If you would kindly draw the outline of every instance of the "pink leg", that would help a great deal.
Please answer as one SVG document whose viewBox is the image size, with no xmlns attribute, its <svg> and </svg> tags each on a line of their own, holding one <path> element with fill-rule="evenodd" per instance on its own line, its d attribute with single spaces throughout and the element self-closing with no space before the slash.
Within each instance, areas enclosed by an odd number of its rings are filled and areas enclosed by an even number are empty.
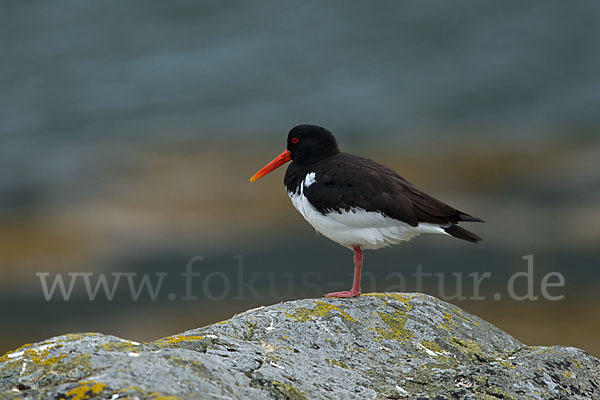
<svg viewBox="0 0 600 400">
<path fill-rule="evenodd" d="M 345 291 L 329 293 L 324 296 L 328 297 L 347 298 L 356 297 L 360 296 L 361 292 L 361 274 L 363 262 L 363 254 L 362 249 L 358 246 L 353 246 L 354 254 L 354 263 L 355 267 L 354 272 L 354 279 L 352 289 L 349 291 Z"/>
</svg>

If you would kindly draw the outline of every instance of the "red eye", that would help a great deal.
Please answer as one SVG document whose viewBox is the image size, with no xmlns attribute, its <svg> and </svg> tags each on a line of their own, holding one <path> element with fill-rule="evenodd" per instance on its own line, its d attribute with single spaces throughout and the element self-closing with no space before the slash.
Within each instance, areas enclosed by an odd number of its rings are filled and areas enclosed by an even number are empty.
<svg viewBox="0 0 600 400">
<path fill-rule="evenodd" d="M 295 144 L 299 143 L 299 139 L 297 137 L 293 137 L 291 140 L 292 143 Z"/>
</svg>

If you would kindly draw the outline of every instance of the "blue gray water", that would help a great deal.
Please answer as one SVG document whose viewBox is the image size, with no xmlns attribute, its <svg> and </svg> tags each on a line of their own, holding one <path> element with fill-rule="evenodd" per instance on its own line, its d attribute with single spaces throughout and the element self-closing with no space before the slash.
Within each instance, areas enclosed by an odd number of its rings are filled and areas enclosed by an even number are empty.
<svg viewBox="0 0 600 400">
<path fill-rule="evenodd" d="M 600 83 L 600 3 L 591 1 L 569 2 L 560 1 L 532 2 L 504 1 L 450 2 L 274 1 L 130 1 L 83 2 L 76 0 L 51 1 L 4 1 L 0 7 L 0 125 L 3 144 L 13 147 L 51 143 L 55 145 L 118 136 L 140 139 L 152 135 L 181 134 L 202 136 L 214 133 L 233 135 L 253 134 L 278 135 L 296 121 L 315 121 L 348 133 L 366 132 L 439 135 L 463 130 L 489 128 L 480 134 L 506 132 L 549 134 L 581 132 L 599 127 Z"/>
<path fill-rule="evenodd" d="M 434 140 L 439 136 L 465 133 L 514 139 L 596 135 L 600 126 L 600 3 L 592 1 L 567 2 L 469 1 L 440 2 L 284 1 L 115 1 L 94 2 L 74 0 L 40 1 L 2 1 L 0 11 L 0 192 L 7 193 L 30 179 L 37 185 L 56 185 L 88 169 L 87 180 L 108 158 L 98 147 L 106 141 L 112 149 L 158 140 L 233 138 L 250 135 L 279 138 L 292 126 L 306 121 L 332 128 L 339 136 L 396 136 L 405 141 Z"/>
</svg>

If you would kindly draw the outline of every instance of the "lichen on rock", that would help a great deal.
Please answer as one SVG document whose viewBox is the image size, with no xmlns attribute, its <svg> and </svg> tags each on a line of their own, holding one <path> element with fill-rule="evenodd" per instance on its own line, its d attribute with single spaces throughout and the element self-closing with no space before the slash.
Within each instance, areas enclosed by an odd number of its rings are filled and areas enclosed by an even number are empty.
<svg viewBox="0 0 600 400">
<path fill-rule="evenodd" d="M 223 322 L 142 344 L 102 334 L 70 334 L 23 346 L 0 357 L 0 399 L 53 399 L 78 400 L 139 398 L 156 399 L 486 399 L 600 399 L 600 361 L 579 349 L 564 347 L 528 347 L 490 324 L 454 306 L 427 295 L 395 293 L 373 293 L 350 299 L 308 299 L 287 302 L 244 312 Z"/>
</svg>

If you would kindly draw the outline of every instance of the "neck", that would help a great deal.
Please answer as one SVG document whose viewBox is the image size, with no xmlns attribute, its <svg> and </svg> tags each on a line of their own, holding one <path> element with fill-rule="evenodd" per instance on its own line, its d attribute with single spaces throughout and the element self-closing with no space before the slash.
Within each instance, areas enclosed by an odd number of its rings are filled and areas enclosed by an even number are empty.
<svg viewBox="0 0 600 400">
<path fill-rule="evenodd" d="M 337 148 L 323 149 L 313 149 L 309 148 L 302 153 L 298 154 L 294 158 L 294 162 L 303 167 L 308 167 L 327 158 L 335 155 L 340 153 L 339 149 Z"/>
</svg>

